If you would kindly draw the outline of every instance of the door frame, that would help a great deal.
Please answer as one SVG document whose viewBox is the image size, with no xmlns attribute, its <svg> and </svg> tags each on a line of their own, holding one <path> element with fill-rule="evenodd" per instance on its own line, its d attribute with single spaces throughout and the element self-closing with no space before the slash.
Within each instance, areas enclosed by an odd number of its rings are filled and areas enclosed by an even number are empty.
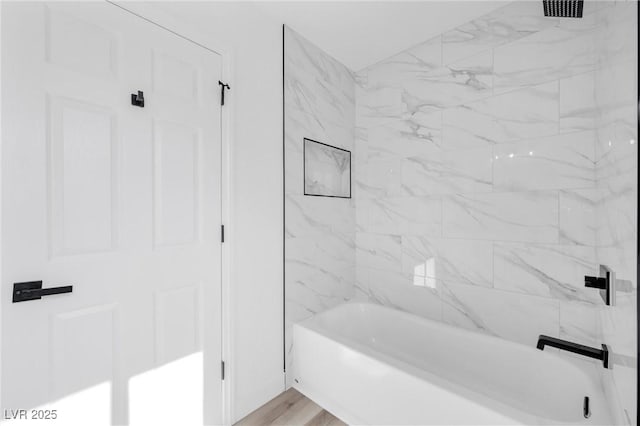
<svg viewBox="0 0 640 426">
<path fill-rule="evenodd" d="M 227 370 L 222 385 L 222 421 L 224 425 L 231 425 L 233 408 L 234 358 L 232 329 L 233 319 L 233 292 L 231 287 L 233 226 L 232 220 L 233 184 L 232 174 L 233 152 L 231 148 L 233 139 L 233 129 L 231 125 L 235 110 L 233 96 L 228 96 L 221 110 L 221 173 L 220 177 L 221 201 L 221 220 L 225 227 L 225 240 L 221 247 L 221 358 L 226 361 Z M 98 0 L 105 2 L 167 31 L 216 54 L 220 55 L 222 65 L 221 74 L 222 81 L 233 86 L 233 56 L 230 47 L 195 29 L 191 26 L 149 3 L 131 2 L 120 0 Z M 2 219 L 2 181 L 0 172 L 0 224 Z M 0 291 L 0 315 L 3 300 L 9 296 Z M 1 29 L 3 4 L 0 0 L 0 35 Z M 3 149 L 1 149 L 2 139 L 0 131 L 0 165 L 2 160 Z M 0 102 L 0 129 L 2 129 L 2 102 Z M 2 247 L 0 243 L 0 273 L 2 270 Z M 2 392 L 1 367 L 0 369 L 0 396 Z M 2 330 L 2 314 L 0 316 L 0 330 Z M 2 76 L 2 67 L 0 63 L 0 83 Z M 2 98 L 1 83 L 0 85 L 0 101 Z M 2 54 L 0 42 L 0 59 Z M 0 350 L 0 366 L 2 358 Z"/>
</svg>

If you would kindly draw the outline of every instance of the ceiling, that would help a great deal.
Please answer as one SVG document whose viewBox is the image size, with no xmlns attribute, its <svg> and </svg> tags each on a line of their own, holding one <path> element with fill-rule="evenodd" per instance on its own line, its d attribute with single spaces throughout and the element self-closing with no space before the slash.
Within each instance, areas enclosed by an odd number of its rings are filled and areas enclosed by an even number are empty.
<svg viewBox="0 0 640 426">
<path fill-rule="evenodd" d="M 279 2 L 264 1 L 254 3 L 264 13 L 289 26 L 352 70 L 357 71 L 403 50 L 460 25 L 504 5 L 504 1 L 486 0 L 467 1 L 457 0 L 426 1 L 293 1 Z"/>
</svg>

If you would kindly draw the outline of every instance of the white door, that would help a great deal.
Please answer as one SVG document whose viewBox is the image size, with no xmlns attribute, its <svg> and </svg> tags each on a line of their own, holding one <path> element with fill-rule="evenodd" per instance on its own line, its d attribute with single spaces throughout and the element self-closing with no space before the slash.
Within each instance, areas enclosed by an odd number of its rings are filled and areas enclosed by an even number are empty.
<svg viewBox="0 0 640 426">
<path fill-rule="evenodd" d="M 1 226 L 2 356 L 2 418 L 17 416 L 20 409 L 42 408 L 55 411 L 59 423 L 174 424 L 203 423 L 221 423 L 222 389 L 220 374 L 221 351 L 220 242 L 221 194 L 220 95 L 218 85 L 221 67 L 220 56 L 108 3 L 2 3 L 2 222 Z M 14 283 L 41 281 L 43 288 L 73 285 L 72 292 L 12 304 Z M 132 105 L 131 93 L 143 92 L 144 107 Z"/>
</svg>

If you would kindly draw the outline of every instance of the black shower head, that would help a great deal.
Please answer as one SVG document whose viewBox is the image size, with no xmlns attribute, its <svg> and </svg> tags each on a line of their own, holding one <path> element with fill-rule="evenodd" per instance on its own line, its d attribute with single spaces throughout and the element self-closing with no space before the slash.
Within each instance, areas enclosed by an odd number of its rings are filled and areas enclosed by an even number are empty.
<svg viewBox="0 0 640 426">
<path fill-rule="evenodd" d="M 559 17 L 582 18 L 584 0 L 543 0 L 544 14 L 546 16 L 555 17 Z"/>
</svg>

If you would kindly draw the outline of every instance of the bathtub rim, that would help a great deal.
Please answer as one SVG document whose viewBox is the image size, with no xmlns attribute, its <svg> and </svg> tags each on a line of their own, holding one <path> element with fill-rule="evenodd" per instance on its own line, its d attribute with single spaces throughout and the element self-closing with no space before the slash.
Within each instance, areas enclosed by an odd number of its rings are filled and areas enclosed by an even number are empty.
<svg viewBox="0 0 640 426">
<path fill-rule="evenodd" d="M 490 339 L 498 344 L 518 347 L 554 362 L 559 363 L 563 369 L 567 368 L 586 378 L 596 392 L 598 405 L 601 406 L 599 415 L 588 420 L 588 425 L 597 419 L 613 421 L 615 417 L 606 403 L 606 396 L 599 381 L 565 357 L 550 351 L 540 351 L 536 348 L 522 343 L 457 327 L 453 325 L 427 318 L 408 312 L 377 304 L 359 301 L 348 301 L 297 323 L 293 323 L 295 347 L 295 330 L 299 328 L 311 333 L 318 338 L 334 342 L 353 351 L 362 356 L 370 358 L 378 362 L 386 364 L 402 374 L 412 375 L 428 382 L 446 392 L 450 392 L 473 403 L 477 403 L 496 410 L 503 415 L 525 424 L 543 424 L 547 425 L 560 424 L 564 425 L 577 424 L 585 424 L 579 416 L 574 420 L 555 419 L 549 416 L 537 414 L 510 404 L 490 395 L 443 376 L 381 351 L 317 324 L 319 318 L 335 311 L 344 310 L 357 305 L 388 311 L 417 322 L 428 323 L 439 328 L 444 328 L 464 336 L 471 336 L 477 339 Z M 303 393 L 308 392 L 311 399 L 317 398 L 316 392 L 312 391 L 294 380 L 293 386 Z M 340 418 L 340 411 L 349 411 L 339 407 L 335 410 L 336 416 Z M 294 368 L 294 379 L 298 377 Z M 355 424 L 361 424 L 356 420 Z"/>
<path fill-rule="evenodd" d="M 458 383 L 454 382 L 389 355 L 374 350 L 356 342 L 346 343 L 333 337 L 316 330 L 304 327 L 299 327 L 316 338 L 335 343 L 361 356 L 369 358 L 378 363 L 384 364 L 402 375 L 409 375 L 430 383 L 444 392 L 453 393 L 457 396 L 473 403 L 495 408 L 504 416 L 514 419 L 514 424 L 519 421 L 523 424 L 539 424 L 537 419 L 542 418 L 524 411 Z M 321 393 L 308 386 L 305 381 L 297 382 L 298 374 L 294 369 L 294 382 L 292 386 L 348 424 L 359 425 L 367 424 L 343 406 L 329 397 L 324 397 Z M 551 424 L 581 424 L 577 422 L 552 423 L 552 419 L 545 418 Z M 296 334 L 294 325 L 294 340 Z"/>
<path fill-rule="evenodd" d="M 542 351 L 533 346 L 499 337 L 491 334 L 486 334 L 463 328 L 454 325 L 417 315 L 403 310 L 397 309 L 374 303 L 358 301 L 347 301 L 329 309 L 321 312 L 294 324 L 314 331 L 320 334 L 329 334 L 333 337 L 338 337 L 340 342 L 344 344 L 347 339 L 332 331 L 317 325 L 318 318 L 336 311 L 359 305 L 393 312 L 394 315 L 399 315 L 415 321 L 427 323 L 447 329 L 457 334 L 472 336 L 475 338 L 487 339 L 500 344 L 514 345 L 519 348 L 524 349 L 532 353 L 536 353 L 545 358 L 553 360 L 565 364 L 568 368 L 577 370 L 584 373 L 580 368 L 566 358 L 559 355 L 550 350 Z"/>
</svg>

